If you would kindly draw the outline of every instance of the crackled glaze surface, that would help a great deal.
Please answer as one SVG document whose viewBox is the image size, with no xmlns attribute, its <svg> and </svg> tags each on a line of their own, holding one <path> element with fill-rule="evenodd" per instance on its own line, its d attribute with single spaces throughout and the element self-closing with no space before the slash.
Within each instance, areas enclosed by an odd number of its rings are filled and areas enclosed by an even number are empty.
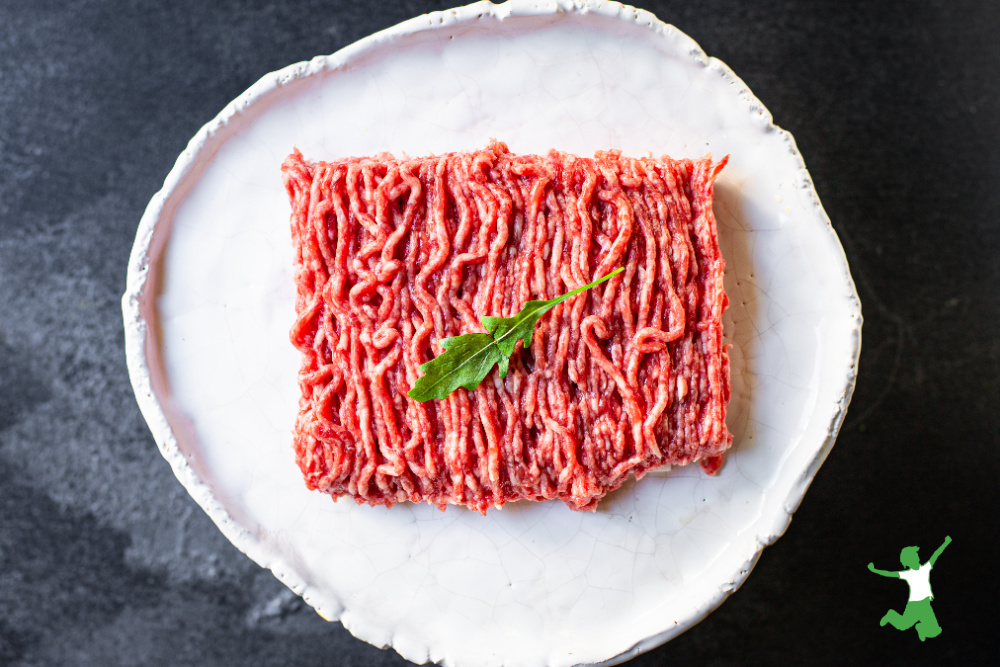
<svg viewBox="0 0 1000 667">
<path fill-rule="evenodd" d="M 580 4 L 515 2 L 497 6 L 485 3 L 411 20 L 337 53 L 266 76 L 196 136 L 147 210 L 137 235 L 124 302 L 130 372 L 139 402 L 161 449 L 182 482 L 233 542 L 298 592 L 325 617 L 339 620 L 362 640 L 393 647 L 408 659 L 462 665 L 567 665 L 621 660 L 671 638 L 702 618 L 745 579 L 762 548 L 780 535 L 835 438 L 852 391 L 860 342 L 860 308 L 844 257 L 790 135 L 772 126 L 770 115 L 728 68 L 703 54 L 692 40 L 649 14 L 606 1 Z M 737 441 L 718 477 L 708 477 L 695 467 L 654 474 L 611 495 L 594 514 L 573 513 L 561 503 L 514 504 L 485 517 L 454 507 L 442 513 L 428 506 L 362 507 L 306 491 L 288 445 L 297 402 L 297 356 L 286 337 L 293 315 L 292 252 L 279 165 L 292 146 L 317 159 L 391 151 L 413 155 L 480 147 L 495 136 L 518 152 L 543 152 L 551 147 L 583 154 L 614 147 L 629 155 L 732 156 L 718 183 L 716 210 L 731 306 L 724 320 L 732 357 L 733 395 L 728 421 Z"/>
</svg>

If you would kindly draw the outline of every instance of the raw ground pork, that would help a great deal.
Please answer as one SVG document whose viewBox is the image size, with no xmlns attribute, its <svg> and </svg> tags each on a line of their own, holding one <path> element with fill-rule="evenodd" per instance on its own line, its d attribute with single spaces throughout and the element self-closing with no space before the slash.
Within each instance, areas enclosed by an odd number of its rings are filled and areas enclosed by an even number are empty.
<svg viewBox="0 0 1000 667">
<path fill-rule="evenodd" d="M 545 156 L 511 154 L 503 143 L 493 142 L 483 150 L 411 159 L 387 155 L 310 163 L 296 150 L 281 167 L 292 207 L 291 226 L 296 258 L 297 318 L 290 337 L 302 354 L 300 412 L 294 428 L 294 449 L 308 488 L 378 506 L 406 501 L 464 505 L 482 512 L 510 501 L 560 499 L 576 510 L 593 510 L 603 495 L 655 467 L 699 461 L 708 472 L 715 472 L 732 440 L 724 421 L 730 394 L 728 353 L 722 342 L 723 268 L 712 209 L 713 183 L 726 161 L 629 158 L 607 151 L 588 159 L 554 151 Z M 626 271 L 551 310 L 538 321 L 530 350 L 518 343 L 505 380 L 494 369 L 475 390 L 459 388 L 445 399 L 418 403 L 407 396 L 423 364 L 442 352 L 439 339 L 484 330 L 483 315 L 510 317 L 529 300 L 552 299 L 621 267 Z"/>
</svg>

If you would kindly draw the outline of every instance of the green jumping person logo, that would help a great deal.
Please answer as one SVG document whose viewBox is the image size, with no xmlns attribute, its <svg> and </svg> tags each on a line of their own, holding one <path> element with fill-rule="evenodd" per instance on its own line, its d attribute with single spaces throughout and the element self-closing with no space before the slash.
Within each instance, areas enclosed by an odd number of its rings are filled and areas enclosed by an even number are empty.
<svg viewBox="0 0 1000 667">
<path fill-rule="evenodd" d="M 929 579 L 931 570 L 938 558 L 951 541 L 950 536 L 946 536 L 943 543 L 931 556 L 926 563 L 921 565 L 917 546 L 904 547 L 900 554 L 900 562 L 906 569 L 896 572 L 876 569 L 873 563 L 868 563 L 868 570 L 886 577 L 905 579 L 910 587 L 909 598 L 903 613 L 890 610 L 881 618 L 880 625 L 884 627 L 887 623 L 900 630 L 905 630 L 915 626 L 920 641 L 938 636 L 942 631 L 930 604 L 933 599 Z"/>
</svg>

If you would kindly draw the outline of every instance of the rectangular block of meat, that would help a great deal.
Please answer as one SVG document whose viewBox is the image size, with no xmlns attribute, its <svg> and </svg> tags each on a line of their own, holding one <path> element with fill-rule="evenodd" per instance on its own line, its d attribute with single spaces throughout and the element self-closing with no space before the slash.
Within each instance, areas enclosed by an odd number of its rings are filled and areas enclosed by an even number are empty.
<svg viewBox="0 0 1000 667">
<path fill-rule="evenodd" d="M 589 510 L 608 492 L 656 467 L 698 461 L 712 473 L 733 440 L 724 423 L 730 392 L 728 354 L 722 342 L 721 316 L 727 304 L 712 204 L 714 180 L 726 161 L 626 158 L 613 151 L 586 158 L 553 151 L 546 155 L 516 155 L 496 141 L 483 150 L 411 159 L 380 156 L 310 163 L 296 150 L 281 167 L 292 207 L 291 226 L 296 255 L 297 317 L 290 338 L 302 353 L 300 413 L 294 428 L 294 449 L 308 487 L 376 506 L 406 501 L 464 505 L 482 512 L 510 501 L 560 499 L 574 509 Z M 626 271 L 554 308 L 538 321 L 530 349 L 518 344 L 504 380 L 493 370 L 475 390 L 459 388 L 445 399 L 418 403 L 407 396 L 424 364 L 442 352 L 440 339 L 483 330 L 482 316 L 511 317 L 529 300 L 552 299 L 621 267 Z"/>
</svg>

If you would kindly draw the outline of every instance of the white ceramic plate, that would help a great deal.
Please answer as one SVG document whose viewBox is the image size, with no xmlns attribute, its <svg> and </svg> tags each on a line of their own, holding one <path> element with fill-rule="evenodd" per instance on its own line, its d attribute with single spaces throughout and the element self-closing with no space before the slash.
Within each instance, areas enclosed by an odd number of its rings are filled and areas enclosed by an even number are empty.
<svg viewBox="0 0 1000 667">
<path fill-rule="evenodd" d="M 340 620 L 356 636 L 378 645 L 390 645 L 409 660 L 462 665 L 565 665 L 621 661 L 677 635 L 706 615 L 743 582 L 763 547 L 779 537 L 835 438 L 853 388 L 860 343 L 860 307 L 844 256 L 790 135 L 772 126 L 770 115 L 726 65 L 705 55 L 691 39 L 646 12 L 603 1 L 574 4 L 550 1 L 476 5 L 416 18 L 340 51 L 266 76 L 194 136 L 140 222 L 123 300 L 129 368 L 140 407 L 176 475 L 232 542 L 305 598 L 324 618 Z M 481 147 L 492 137 L 506 141 L 515 152 L 543 152 L 552 147 L 583 154 L 616 147 L 627 155 L 732 156 L 718 181 L 716 211 L 731 305 L 724 322 L 732 357 L 733 395 L 728 421 L 737 441 L 718 477 L 707 477 L 695 466 L 632 482 L 603 501 L 596 513 L 574 513 L 561 503 L 517 503 L 484 516 L 463 509 L 405 505 L 374 509 L 306 491 L 289 445 L 297 405 L 297 354 L 288 341 L 294 299 L 288 205 L 278 167 L 294 146 L 314 160 L 387 151 L 416 155 Z"/>
</svg>

